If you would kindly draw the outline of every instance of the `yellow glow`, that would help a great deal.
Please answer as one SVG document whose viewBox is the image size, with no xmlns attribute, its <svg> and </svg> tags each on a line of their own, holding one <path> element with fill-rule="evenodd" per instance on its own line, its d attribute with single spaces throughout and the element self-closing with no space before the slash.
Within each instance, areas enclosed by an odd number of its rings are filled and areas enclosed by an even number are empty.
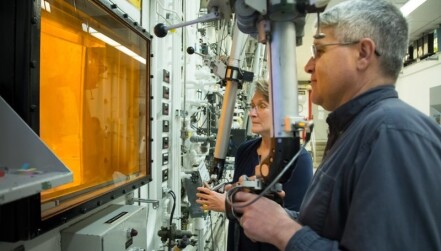
<svg viewBox="0 0 441 251">
<path fill-rule="evenodd" d="M 108 31 L 105 35 L 84 24 L 78 14 L 69 15 L 57 9 L 53 4 L 51 13 L 42 11 L 41 21 L 40 110 L 40 136 L 51 149 L 69 168 L 75 177 L 73 182 L 42 193 L 42 200 L 46 201 L 97 186 L 109 185 L 113 188 L 115 182 L 126 182 L 134 177 L 146 175 L 146 150 L 140 152 L 140 139 L 146 136 L 145 113 L 146 108 L 141 108 L 140 102 L 146 105 L 145 88 L 140 87 L 146 84 L 146 60 L 132 50 L 143 51 L 132 44 L 131 50 L 117 42 L 117 38 L 111 37 L 112 33 Z"/>
</svg>

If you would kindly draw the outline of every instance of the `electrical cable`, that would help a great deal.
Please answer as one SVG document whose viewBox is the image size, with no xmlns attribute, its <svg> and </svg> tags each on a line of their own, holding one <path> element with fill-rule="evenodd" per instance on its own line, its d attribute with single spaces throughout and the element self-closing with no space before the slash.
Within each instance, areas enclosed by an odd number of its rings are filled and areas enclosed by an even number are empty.
<svg viewBox="0 0 441 251">
<path fill-rule="evenodd" d="M 171 189 L 168 193 L 172 196 L 173 200 L 173 204 L 171 213 L 170 218 L 170 227 L 172 224 L 172 222 L 175 209 L 176 205 L 176 196 L 175 194 Z"/>
<path fill-rule="evenodd" d="M 158 12 L 158 7 L 157 9 L 158 3 L 159 1 L 157 0 L 156 2 L 156 6 L 155 11 L 157 15 L 163 19 L 166 24 L 170 25 L 171 23 L 169 20 Z M 163 9 L 165 10 L 164 7 Z"/>
<path fill-rule="evenodd" d="M 251 201 L 243 205 L 239 206 L 234 204 L 233 200 L 235 193 L 239 192 L 241 190 L 238 190 L 244 186 L 237 185 L 239 186 L 234 187 L 227 192 L 226 200 L 229 205 L 231 205 L 232 209 L 232 213 L 235 218 L 239 221 L 239 217 L 235 214 L 235 209 L 238 208 L 243 208 L 248 206 L 252 204 L 262 197 L 268 194 L 270 189 L 275 185 L 289 168 L 294 162 L 297 159 L 305 145 L 310 141 L 308 140 L 301 146 L 299 150 L 285 166 L 282 170 L 268 186 L 255 198 Z M 296 165 L 292 171 L 293 173 L 296 169 L 297 167 Z"/>
<path fill-rule="evenodd" d="M 157 0 L 156 3 L 156 9 L 159 9 L 157 7 L 159 3 L 159 6 L 165 11 L 173 13 L 181 20 L 179 21 L 183 21 L 184 19 L 184 18 L 183 14 L 179 14 L 179 13 L 173 10 L 167 9 L 161 4 L 159 0 Z"/>
<path fill-rule="evenodd" d="M 169 190 L 168 193 L 172 196 L 173 200 L 173 204 L 171 213 L 170 217 L 169 228 L 169 243 L 168 247 L 169 251 L 171 251 L 171 245 L 172 239 L 171 241 L 172 233 L 172 222 L 175 209 L 176 205 L 176 197 L 175 193 L 171 190 Z"/>
<path fill-rule="evenodd" d="M 220 34 L 219 38 L 217 39 L 216 44 L 218 44 L 218 47 L 216 53 L 219 57 L 223 52 L 226 56 L 227 54 L 226 49 L 225 49 L 222 51 L 223 46 L 222 45 L 225 40 L 228 36 L 228 31 L 226 35 L 224 35 L 226 31 L 226 25 L 223 25 L 222 32 L 223 33 L 217 33 Z"/>
<path fill-rule="evenodd" d="M 210 223 L 210 227 L 211 231 L 210 232 L 210 236 L 212 244 L 213 251 L 214 250 L 219 250 L 216 244 L 215 243 L 215 242 L 213 234 L 213 223 L 211 213 L 211 211 L 209 211 L 208 214 Z"/>
</svg>

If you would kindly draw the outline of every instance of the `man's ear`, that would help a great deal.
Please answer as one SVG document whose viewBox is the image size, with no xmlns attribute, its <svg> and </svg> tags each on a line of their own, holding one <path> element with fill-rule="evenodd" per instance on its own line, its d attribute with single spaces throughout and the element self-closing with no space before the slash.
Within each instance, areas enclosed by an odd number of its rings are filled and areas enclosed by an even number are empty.
<svg viewBox="0 0 441 251">
<path fill-rule="evenodd" d="M 359 69 L 363 69 L 367 67 L 376 56 L 375 52 L 376 48 L 376 44 L 375 43 L 372 39 L 368 38 L 364 38 L 362 39 L 361 39 L 358 46 L 359 52 L 359 56 L 357 66 L 358 64 Z"/>
</svg>

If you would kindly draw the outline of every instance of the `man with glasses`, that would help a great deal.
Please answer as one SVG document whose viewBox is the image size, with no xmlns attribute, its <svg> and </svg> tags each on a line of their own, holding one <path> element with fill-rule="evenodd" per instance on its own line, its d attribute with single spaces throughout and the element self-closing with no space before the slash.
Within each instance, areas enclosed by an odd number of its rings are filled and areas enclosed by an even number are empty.
<svg viewBox="0 0 441 251">
<path fill-rule="evenodd" d="M 407 50 L 408 28 L 407 22 L 399 10 L 391 4 L 382 0 L 350 0 L 342 3 L 322 13 L 320 27 L 321 36 L 316 36 L 313 47 L 313 56 L 305 66 L 305 71 L 311 74 L 312 102 L 332 112 L 327 119 L 330 132 L 324 158 L 305 196 L 298 214 L 285 210 L 273 201 L 263 198 L 243 209 L 237 209 L 237 213 L 243 213 L 240 223 L 249 237 L 257 241 L 272 243 L 281 250 L 386 250 L 441 250 L 441 161 L 441 130 L 435 121 L 398 99 L 395 84 L 402 66 L 402 60 Z M 255 198 L 253 194 L 239 192 L 235 197 L 238 207 Z"/>
</svg>

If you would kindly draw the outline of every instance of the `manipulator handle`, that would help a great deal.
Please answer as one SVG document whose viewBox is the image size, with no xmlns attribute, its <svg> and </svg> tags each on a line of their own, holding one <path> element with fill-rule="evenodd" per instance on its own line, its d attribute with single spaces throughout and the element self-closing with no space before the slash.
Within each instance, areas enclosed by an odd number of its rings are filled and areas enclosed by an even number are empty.
<svg viewBox="0 0 441 251">
<path fill-rule="evenodd" d="M 221 179 L 222 179 L 223 173 L 225 169 L 225 159 L 214 158 L 214 159 L 209 171 L 211 181 L 214 181 L 215 183 Z"/>
<path fill-rule="evenodd" d="M 213 10 L 207 14 L 193 20 L 181 23 L 167 26 L 166 25 L 162 23 L 158 23 L 154 28 L 154 32 L 156 36 L 161 38 L 166 36 L 168 32 L 169 31 L 174 29 L 179 28 L 198 23 L 203 22 L 208 22 L 218 20 L 222 18 L 222 16 L 218 10 L 216 9 L 218 8 L 213 8 Z"/>
</svg>

